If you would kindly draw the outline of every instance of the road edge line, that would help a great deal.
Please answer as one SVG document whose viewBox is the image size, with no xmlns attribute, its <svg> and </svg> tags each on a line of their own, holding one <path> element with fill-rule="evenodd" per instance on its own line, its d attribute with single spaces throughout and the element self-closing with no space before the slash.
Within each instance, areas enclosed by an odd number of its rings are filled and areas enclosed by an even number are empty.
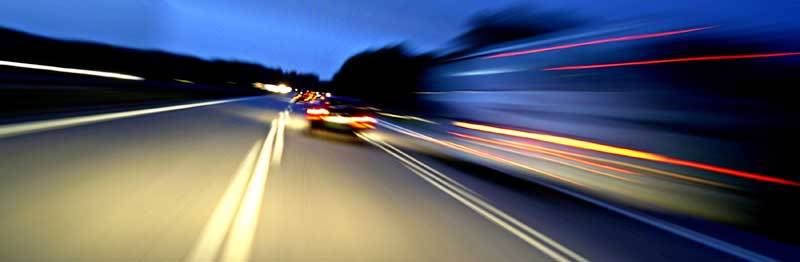
<svg viewBox="0 0 800 262">
<path fill-rule="evenodd" d="M 572 190 L 548 183 L 536 180 L 527 180 L 552 189 L 590 203 L 616 213 L 655 227 L 719 251 L 748 261 L 779 261 L 727 242 L 681 226 L 632 210 L 627 210 L 626 208 L 618 207 L 606 202 Z M 392 123 L 385 123 L 407 132 L 415 133 L 423 135 L 416 132 Z"/>
<path fill-rule="evenodd" d="M 263 97 L 260 96 L 256 97 L 250 97 L 210 101 L 160 107 L 134 110 L 128 111 L 81 116 L 69 117 L 65 118 L 26 122 L 3 125 L 0 126 L 0 138 L 5 138 L 51 130 L 60 129 L 89 124 L 139 116 L 186 109 L 249 100 L 257 99 Z"/>
<path fill-rule="evenodd" d="M 377 141 L 403 155 L 407 158 L 415 162 L 420 166 L 441 179 L 446 180 L 445 185 L 448 181 L 451 187 L 457 187 L 467 192 L 466 193 L 462 193 L 485 208 L 521 229 L 531 235 L 557 249 L 577 261 L 587 261 L 586 259 L 542 233 L 534 229 L 494 206 L 482 199 L 482 196 L 467 187 L 421 161 L 411 156 L 399 149 L 385 142 Z"/>
<path fill-rule="evenodd" d="M 474 211 L 540 251 L 557 261 L 572 261 L 564 257 L 564 255 L 569 256 L 576 261 L 589 261 L 570 251 L 565 253 L 562 249 L 567 249 L 559 244 L 556 246 L 548 246 L 553 240 L 548 241 L 538 238 L 544 234 L 534 235 L 524 228 L 519 228 L 518 221 L 505 221 L 511 216 L 503 214 L 497 214 L 494 212 L 503 212 L 496 208 L 487 208 L 490 204 L 481 201 L 477 201 L 475 196 L 471 196 L 468 192 L 453 185 L 449 184 L 429 171 L 410 160 L 406 159 L 363 134 L 358 134 L 364 140 L 383 150 L 401 161 L 404 166 L 434 186 L 463 204 Z M 560 251 L 565 254 L 560 254 L 554 250 Z"/>
</svg>

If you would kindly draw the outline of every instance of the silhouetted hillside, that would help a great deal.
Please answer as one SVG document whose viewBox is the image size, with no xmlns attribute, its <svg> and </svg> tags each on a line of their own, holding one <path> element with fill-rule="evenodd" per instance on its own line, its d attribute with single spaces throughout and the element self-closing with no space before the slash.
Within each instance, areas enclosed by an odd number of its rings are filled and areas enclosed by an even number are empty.
<svg viewBox="0 0 800 262">
<path fill-rule="evenodd" d="M 183 79 L 198 83 L 217 85 L 236 86 L 244 88 L 252 88 L 251 83 L 256 82 L 276 83 L 283 82 L 295 86 L 312 88 L 318 84 L 320 78 L 313 74 L 304 74 L 291 71 L 284 71 L 279 68 L 268 68 L 261 65 L 247 62 L 216 60 L 210 61 L 190 56 L 174 54 L 160 51 L 139 50 L 94 43 L 57 40 L 33 35 L 12 30 L 0 28 L 0 60 L 104 71 L 135 75 L 150 80 L 161 80 L 172 81 L 176 79 Z M 1 72 L 9 68 L 0 68 Z"/>
</svg>

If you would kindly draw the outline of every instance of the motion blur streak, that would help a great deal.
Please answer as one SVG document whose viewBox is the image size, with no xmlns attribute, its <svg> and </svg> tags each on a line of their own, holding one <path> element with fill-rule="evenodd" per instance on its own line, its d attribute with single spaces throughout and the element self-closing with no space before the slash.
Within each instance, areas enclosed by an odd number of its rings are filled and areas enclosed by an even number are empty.
<svg viewBox="0 0 800 262">
<path fill-rule="evenodd" d="M 16 67 L 39 70 L 52 71 L 66 73 L 88 75 L 119 79 L 130 80 L 145 80 L 142 78 L 137 76 L 115 73 L 90 70 L 69 68 L 50 66 L 16 62 L 8 61 L 0 61 L 0 66 L 7 66 Z"/>
<path fill-rule="evenodd" d="M 689 161 L 671 158 L 650 153 L 629 149 L 600 144 L 568 138 L 530 132 L 526 132 L 483 125 L 460 122 L 454 122 L 453 125 L 469 129 L 504 135 L 526 138 L 562 145 L 595 151 L 635 158 L 700 169 L 759 181 L 768 182 L 792 186 L 800 186 L 798 182 L 741 171 L 705 164 Z"/>
<path fill-rule="evenodd" d="M 615 206 L 589 196 L 560 187 L 551 185 L 544 185 L 555 190 L 575 197 L 617 213 L 636 220 L 658 228 L 688 239 L 701 244 L 718 250 L 740 258 L 746 261 L 772 262 L 777 260 L 710 236 L 701 233 L 657 218 L 652 216 Z"/>
<path fill-rule="evenodd" d="M 410 156 L 393 146 L 369 135 L 365 133 L 357 133 L 357 136 L 383 150 L 399 160 L 410 170 L 423 179 L 468 207 L 521 239 L 549 256 L 556 261 L 588 261 L 588 260 L 543 234 L 535 230 L 483 200 L 473 192 L 464 186 L 456 182 L 435 169 Z"/>
<path fill-rule="evenodd" d="M 187 261 L 215 261 L 219 251 L 223 244 L 240 202 L 252 173 L 253 165 L 257 156 L 259 145 L 258 140 L 252 147 L 245 159 L 240 165 L 238 170 L 211 216 Z"/>
<path fill-rule="evenodd" d="M 514 148 L 525 150 L 529 150 L 542 153 L 552 153 L 568 159 L 575 159 L 575 161 L 580 160 L 577 158 L 583 158 L 601 162 L 609 163 L 663 175 L 678 179 L 709 185 L 733 189 L 737 189 L 736 187 L 716 182 L 679 174 L 672 172 L 633 164 L 585 155 L 554 149 L 511 141 L 501 140 L 492 140 L 463 134 L 454 132 L 448 132 L 458 137 L 466 138 L 493 144 L 507 146 Z M 615 168 L 607 165 L 601 165 L 606 167 Z M 633 172 L 623 169 L 619 169 L 624 171 Z M 641 175 L 638 172 L 633 174 Z"/>
<path fill-rule="evenodd" d="M 668 63 L 690 62 L 701 61 L 714 61 L 727 60 L 750 59 L 765 58 L 778 57 L 795 56 L 800 55 L 800 52 L 785 52 L 781 53 L 753 54 L 733 55 L 709 56 L 678 58 L 670 59 L 652 60 L 628 62 L 603 64 L 568 66 L 548 68 L 544 69 L 544 71 L 576 70 L 617 67 L 643 65 L 659 64 Z"/>
<path fill-rule="evenodd" d="M 30 122 L 0 126 L 0 138 L 8 137 L 62 128 L 118 119 L 170 111 L 227 103 L 248 100 L 257 98 L 240 98 L 188 104 L 146 109 L 122 112 L 83 116 L 59 119 Z"/>
<path fill-rule="evenodd" d="M 616 213 L 658 228 L 701 244 L 743 259 L 747 261 L 776 261 L 776 260 L 727 242 L 681 226 L 648 215 L 624 208 L 616 206 L 565 187 L 547 183 L 542 183 L 544 186 L 575 197 L 604 208 Z M 428 141 L 432 138 L 398 126 L 384 122 L 385 126 L 395 131 Z"/>
<path fill-rule="evenodd" d="M 571 48 L 583 46 L 607 43 L 624 41 L 628 41 L 652 38 L 662 37 L 688 33 L 713 28 L 717 26 L 706 26 L 708 27 L 692 28 L 688 29 L 664 32 L 648 34 L 626 36 L 596 40 L 578 43 L 561 45 L 537 49 L 501 53 L 484 57 L 487 59 L 499 58 L 523 55 L 543 52 L 555 50 Z"/>
<path fill-rule="evenodd" d="M 559 164 L 581 170 L 596 174 L 615 179 L 621 180 L 626 182 L 639 184 L 639 182 L 620 176 L 586 167 L 579 165 L 574 164 L 564 161 L 548 157 L 541 156 L 528 153 L 519 152 L 514 150 L 494 145 L 478 142 L 473 142 L 486 147 L 508 152 L 524 156 L 543 160 Z"/>
<path fill-rule="evenodd" d="M 575 181 L 538 169 L 497 156 L 489 153 L 484 152 L 455 143 L 441 140 L 427 136 L 402 128 L 388 124 L 386 126 L 399 132 L 437 144 L 453 149 L 474 155 L 486 159 L 507 164 L 553 178 L 567 183 L 582 187 L 583 185 Z"/>
<path fill-rule="evenodd" d="M 271 92 L 276 93 L 282 94 L 286 94 L 290 93 L 293 89 L 290 87 L 283 84 L 278 85 L 264 84 L 264 89 Z"/>
<path fill-rule="evenodd" d="M 394 118 L 409 120 L 413 120 L 431 124 L 437 124 L 436 122 L 422 118 L 414 116 L 402 115 L 391 114 L 391 113 L 380 112 L 377 114 L 384 116 Z"/>
<path fill-rule="evenodd" d="M 253 174 L 246 191 L 227 240 L 222 259 L 224 261 L 245 261 L 249 260 L 250 252 L 262 204 L 269 168 L 274 143 L 277 129 L 277 120 L 272 120 L 269 132 L 265 141 L 262 146 Z"/>
<path fill-rule="evenodd" d="M 589 161 L 584 160 L 577 158 L 557 153 L 546 151 L 548 150 L 538 150 L 534 148 L 526 148 L 521 146 L 517 146 L 509 143 L 505 143 L 497 141 L 459 133 L 453 132 L 447 132 L 455 136 L 493 144 L 497 145 L 510 146 L 514 148 L 520 149 L 531 150 L 540 153 L 556 156 L 561 158 L 570 160 L 584 164 L 593 166 L 626 174 L 630 174 L 641 175 L 637 173 L 629 170 L 614 167 Z"/>
<path fill-rule="evenodd" d="M 663 157 L 653 154 L 645 152 L 605 145 L 584 141 L 568 138 L 530 132 L 526 132 L 489 126 L 460 122 L 454 122 L 455 126 L 461 127 L 469 129 L 487 132 L 518 137 L 526 138 L 548 142 L 568 146 L 620 155 L 637 158 L 660 161 Z"/>
</svg>

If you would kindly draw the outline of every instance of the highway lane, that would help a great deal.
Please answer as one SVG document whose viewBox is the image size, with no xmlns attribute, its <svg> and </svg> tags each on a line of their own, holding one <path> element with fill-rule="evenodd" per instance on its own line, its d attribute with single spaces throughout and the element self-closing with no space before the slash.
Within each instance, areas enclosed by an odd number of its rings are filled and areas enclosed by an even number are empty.
<svg viewBox="0 0 800 262">
<path fill-rule="evenodd" d="M 4 239 L 0 245 L 0 257 L 4 260 L 95 260 L 178 259 L 185 256 L 192 246 L 229 180 L 254 144 L 264 138 L 268 122 L 276 113 L 261 109 L 262 104 L 243 103 L 168 112 L 6 138 L 0 143 L 2 175 L 0 209 L 0 238 Z"/>
<path fill-rule="evenodd" d="M 183 260 L 190 256 L 231 181 L 248 161 L 254 162 L 253 151 L 257 154 L 283 104 L 259 100 L 159 113 L 31 134 L 3 138 L 0 150 L 4 156 L 0 162 L 2 167 L 0 240 L 0 259 L 5 260 Z M 408 171 L 385 154 L 363 145 L 342 144 L 305 136 L 302 130 L 291 130 L 286 137 L 286 153 L 281 167 L 270 172 L 252 250 L 254 260 L 273 258 L 296 260 L 330 259 L 343 261 L 406 258 L 413 260 L 463 260 L 469 257 L 482 260 L 497 258 L 506 261 L 528 261 L 542 256 L 522 242 L 410 176 Z M 226 247 L 219 247 L 217 258 L 223 258 Z"/>
<path fill-rule="evenodd" d="M 734 260 L 734 257 L 563 194 L 518 181 L 509 182 L 484 169 L 466 168 L 420 154 L 399 152 L 372 135 L 369 140 L 321 132 L 308 133 L 301 116 L 281 113 L 289 104 L 273 98 L 260 98 L 138 115 L 95 123 L 0 138 L 0 240 L 0 260 L 89 261 L 127 260 L 262 261 L 521 261 Z"/>
<path fill-rule="evenodd" d="M 252 258 L 257 261 L 318 261 L 322 260 L 353 261 L 391 260 L 396 261 L 530 261 L 543 260 L 544 255 L 451 199 L 446 195 L 417 178 L 398 162 L 379 150 L 351 138 L 325 133 L 308 134 L 304 131 L 287 132 L 286 152 L 280 167 L 270 174 L 263 210 L 260 216 L 263 222 L 257 229 Z"/>
</svg>

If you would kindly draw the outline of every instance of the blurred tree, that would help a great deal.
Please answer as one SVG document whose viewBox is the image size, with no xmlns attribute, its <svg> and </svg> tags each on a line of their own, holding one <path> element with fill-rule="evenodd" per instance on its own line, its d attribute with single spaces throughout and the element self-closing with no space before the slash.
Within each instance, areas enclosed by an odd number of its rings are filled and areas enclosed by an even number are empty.
<svg viewBox="0 0 800 262">
<path fill-rule="evenodd" d="M 544 11 L 536 10 L 524 5 L 517 5 L 498 10 L 482 12 L 469 19 L 468 24 L 469 29 L 452 40 L 455 47 L 455 53 L 464 53 L 492 45 L 551 33 L 571 28 L 582 24 L 583 20 L 565 12 L 561 11 Z"/>
<path fill-rule="evenodd" d="M 433 55 L 411 55 L 403 45 L 396 45 L 374 50 L 366 51 L 355 55 L 348 59 L 334 76 L 331 82 L 332 87 L 337 94 L 361 98 L 372 102 L 390 106 L 406 106 L 413 101 L 414 92 L 418 90 L 423 75 L 433 60 Z"/>
</svg>

